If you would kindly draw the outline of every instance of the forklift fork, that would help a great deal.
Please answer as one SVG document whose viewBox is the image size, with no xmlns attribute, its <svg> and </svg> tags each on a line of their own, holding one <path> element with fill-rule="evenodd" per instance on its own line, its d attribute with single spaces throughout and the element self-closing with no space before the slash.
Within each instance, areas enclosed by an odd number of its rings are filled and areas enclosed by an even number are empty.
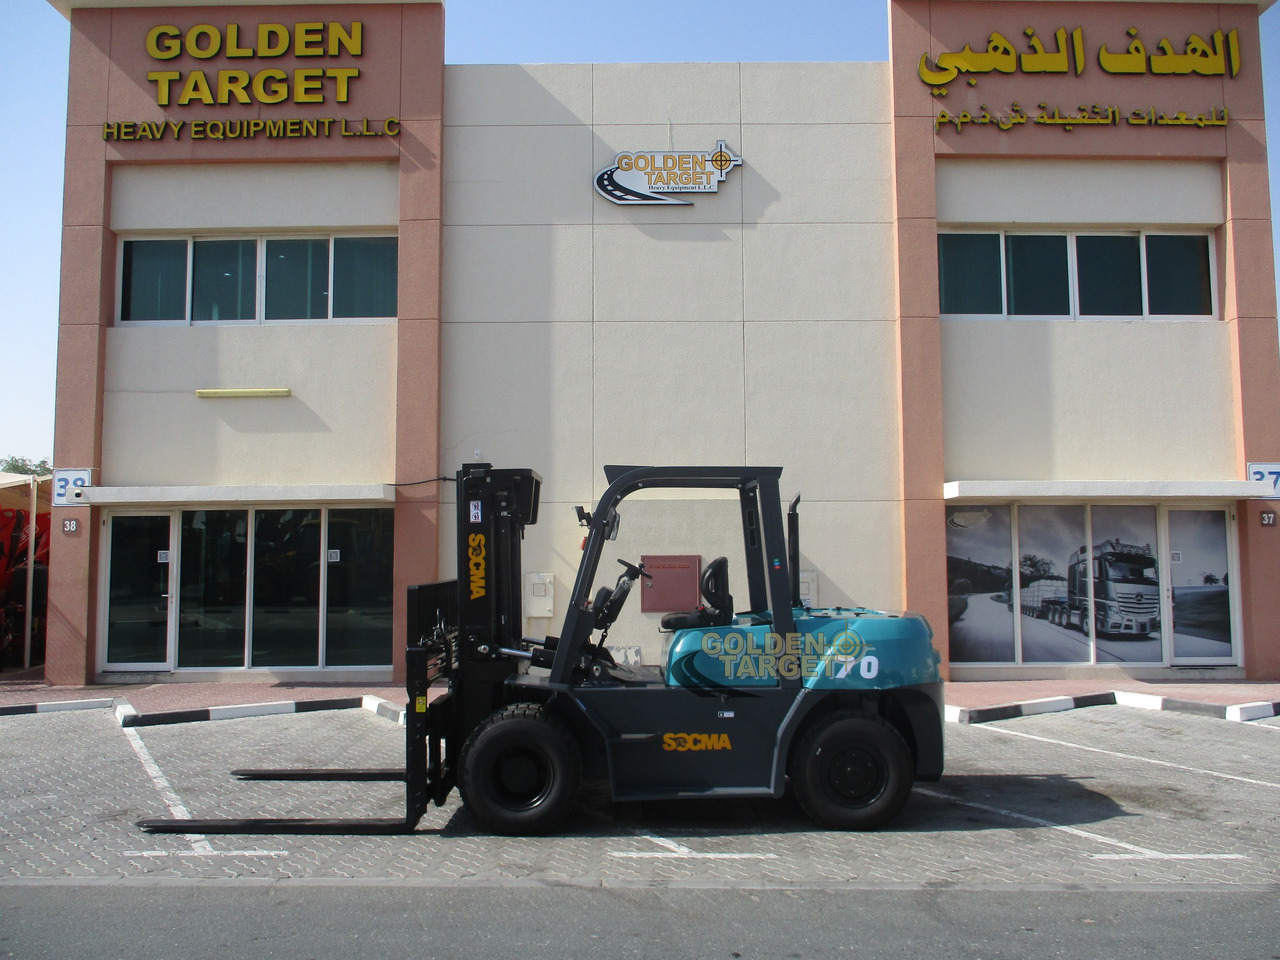
<svg viewBox="0 0 1280 960">
<path fill-rule="evenodd" d="M 429 677 L 432 650 L 420 643 L 407 649 L 406 763 L 404 768 L 321 768 L 237 769 L 230 773 L 242 780 L 267 781 L 362 782 L 401 781 L 406 784 L 406 805 L 404 818 L 289 818 L 143 819 L 136 825 L 152 833 L 215 834 L 389 835 L 413 833 L 431 800 L 441 805 L 454 785 L 452 773 L 443 768 L 441 745 L 447 734 L 452 695 L 447 693 L 428 704 Z"/>
</svg>

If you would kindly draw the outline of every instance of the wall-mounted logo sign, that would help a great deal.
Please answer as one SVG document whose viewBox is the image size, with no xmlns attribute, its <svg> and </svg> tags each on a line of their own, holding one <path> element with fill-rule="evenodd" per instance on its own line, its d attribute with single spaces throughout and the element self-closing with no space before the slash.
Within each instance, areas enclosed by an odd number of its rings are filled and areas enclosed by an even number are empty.
<svg viewBox="0 0 1280 960">
<path fill-rule="evenodd" d="M 714 149 L 707 151 L 662 151 L 624 152 L 617 154 L 613 164 L 598 172 L 594 181 L 596 191 L 611 202 L 622 205 L 690 205 L 692 201 L 680 199 L 671 195 L 683 193 L 716 193 L 731 169 L 742 164 L 742 158 L 731 151 L 723 140 L 718 140 Z"/>
</svg>

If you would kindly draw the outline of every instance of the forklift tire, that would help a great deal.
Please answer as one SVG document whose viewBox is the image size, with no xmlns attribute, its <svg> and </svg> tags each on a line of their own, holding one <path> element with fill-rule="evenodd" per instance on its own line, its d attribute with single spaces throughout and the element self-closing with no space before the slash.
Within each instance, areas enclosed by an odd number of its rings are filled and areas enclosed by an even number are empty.
<svg viewBox="0 0 1280 960">
<path fill-rule="evenodd" d="M 901 734 L 884 719 L 841 711 L 810 728 L 799 740 L 792 755 L 791 778 L 799 804 L 811 818 L 825 827 L 844 830 L 871 830 L 882 826 L 898 814 L 907 801 L 914 779 L 914 766 L 911 753 Z"/>
<path fill-rule="evenodd" d="M 559 826 L 571 811 L 579 790 L 582 766 L 581 750 L 571 732 L 536 703 L 513 704 L 493 713 L 475 729 L 464 745 L 460 760 L 458 784 L 463 803 L 488 830 L 503 835 L 531 835 L 547 833 Z"/>
</svg>

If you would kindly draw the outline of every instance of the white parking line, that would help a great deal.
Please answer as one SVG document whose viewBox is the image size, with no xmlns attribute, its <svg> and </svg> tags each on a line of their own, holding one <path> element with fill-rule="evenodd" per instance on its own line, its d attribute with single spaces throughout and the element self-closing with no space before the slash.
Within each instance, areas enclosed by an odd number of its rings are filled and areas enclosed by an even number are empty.
<svg viewBox="0 0 1280 960">
<path fill-rule="evenodd" d="M 1131 851 L 1125 854 L 1090 854 L 1093 859 L 1145 859 L 1168 860 L 1224 860 L 1247 859 L 1244 855 L 1234 854 L 1167 854 L 1093 833 L 1013 811 L 978 802 L 961 799 L 948 794 L 917 786 L 912 791 L 924 795 L 1017 820 L 1057 830 L 1081 838 Z"/>
<path fill-rule="evenodd" d="M 708 853 L 698 852 L 676 841 L 653 834 L 636 831 L 631 831 L 638 837 L 652 842 L 665 849 L 661 852 L 657 851 L 610 851 L 609 856 L 621 858 L 646 859 L 704 859 L 727 860 L 762 859 L 777 859 L 777 854 L 731 853 Z"/>
<path fill-rule="evenodd" d="M 287 856 L 290 851 L 251 850 L 215 851 L 211 850 L 176 851 L 178 852 L 157 850 L 147 851 L 124 851 L 122 855 L 126 857 L 157 858 L 170 856 L 185 857 L 238 857 L 251 856 L 272 857 Z"/>
<path fill-rule="evenodd" d="M 985 724 L 974 727 L 976 729 L 1048 743 L 1129 760 L 1139 761 L 1156 765 L 1238 782 L 1280 790 L 1280 783 L 1276 783 L 1209 770 L 1141 756 L 1128 754 L 1045 737 Z"/>
<path fill-rule="evenodd" d="M 190 820 L 192 816 L 174 790 L 134 728 L 125 726 L 122 730 L 175 820 Z M 123 855 L 129 857 L 159 857 L 172 855 L 183 857 L 256 856 L 285 856 L 289 851 L 215 851 L 205 836 L 200 834 L 184 834 L 185 838 L 192 844 L 192 850 L 173 853 L 166 851 L 125 851 Z"/>
</svg>

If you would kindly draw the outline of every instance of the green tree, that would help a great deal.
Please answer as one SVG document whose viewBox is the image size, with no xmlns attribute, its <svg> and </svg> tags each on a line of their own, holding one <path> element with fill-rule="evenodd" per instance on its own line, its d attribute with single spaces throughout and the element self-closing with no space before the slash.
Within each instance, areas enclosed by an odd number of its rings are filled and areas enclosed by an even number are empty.
<svg viewBox="0 0 1280 960">
<path fill-rule="evenodd" d="M 1033 582 L 1054 576 L 1055 569 L 1052 561 L 1034 554 L 1025 554 L 1021 557 L 1020 566 L 1022 580 L 1024 584 Z"/>
<path fill-rule="evenodd" d="M 0 461 L 0 472 L 30 475 L 44 476 L 52 473 L 52 467 L 48 458 L 37 461 L 33 461 L 25 457 L 17 456 L 9 456 Z"/>
</svg>

